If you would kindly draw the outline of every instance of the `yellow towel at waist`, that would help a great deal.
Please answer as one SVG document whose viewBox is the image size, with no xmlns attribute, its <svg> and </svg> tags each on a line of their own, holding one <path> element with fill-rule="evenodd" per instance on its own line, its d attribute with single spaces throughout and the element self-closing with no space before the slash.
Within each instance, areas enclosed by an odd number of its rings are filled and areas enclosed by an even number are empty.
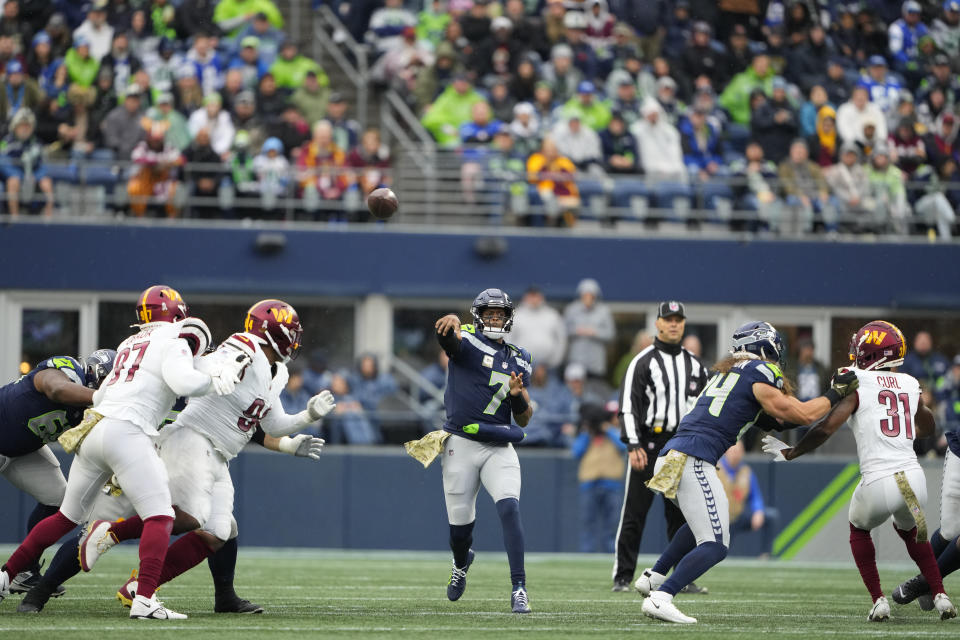
<svg viewBox="0 0 960 640">
<path fill-rule="evenodd" d="M 87 409 L 84 413 L 83 420 L 76 426 L 66 431 L 59 436 L 58 441 L 66 453 L 75 453 L 89 433 L 104 416 L 91 409 Z"/>
<path fill-rule="evenodd" d="M 662 493 L 667 498 L 672 499 L 676 498 L 678 486 L 680 482 L 687 458 L 687 454 L 675 450 L 671 450 L 666 454 L 664 463 L 659 471 L 648 481 L 645 484 L 650 490 Z"/>
<path fill-rule="evenodd" d="M 423 464 L 426 469 L 443 450 L 445 441 L 451 434 L 442 430 L 437 430 L 429 433 L 418 440 L 409 441 L 404 444 L 404 448 L 409 455 Z"/>
<path fill-rule="evenodd" d="M 927 542 L 927 525 L 924 513 L 915 494 L 906 477 L 904 471 L 898 471 L 894 475 L 897 486 L 916 523 L 917 529 L 916 542 L 923 543 Z"/>
</svg>

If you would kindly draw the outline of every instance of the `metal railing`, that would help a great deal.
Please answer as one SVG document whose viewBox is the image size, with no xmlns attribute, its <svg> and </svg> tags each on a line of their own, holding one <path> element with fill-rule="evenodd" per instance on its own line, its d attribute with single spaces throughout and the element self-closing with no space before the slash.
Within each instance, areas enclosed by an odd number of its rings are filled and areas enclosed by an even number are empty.
<svg viewBox="0 0 960 640">
<path fill-rule="evenodd" d="M 581 193 L 578 202 L 566 204 L 537 188 L 537 176 L 529 176 L 519 158 L 508 170 L 474 150 L 444 151 L 412 145 L 393 160 L 393 169 L 369 169 L 381 173 L 380 184 L 391 184 L 401 203 L 400 213 L 390 224 L 480 226 L 534 226 L 563 219 L 594 230 L 651 232 L 654 226 L 671 232 L 698 226 L 697 234 L 758 229 L 762 224 L 780 223 L 776 216 L 792 215 L 799 206 L 788 201 L 777 178 L 766 180 L 777 197 L 772 203 L 758 207 L 744 178 L 730 177 L 684 183 L 657 182 L 640 175 L 564 174 L 558 178 L 574 182 Z M 236 176 L 228 164 L 186 164 L 172 168 L 167 179 L 175 189 L 138 196 L 140 204 L 170 216 L 231 219 L 258 218 L 280 221 L 359 221 L 368 219 L 360 182 L 368 169 L 331 166 L 304 168 L 291 166 L 287 172 L 273 177 L 274 182 L 261 182 L 255 172 L 244 167 L 247 177 Z M 65 217 L 101 217 L 110 213 L 142 213 L 141 207 L 132 208 L 130 182 L 140 169 L 134 163 L 91 159 L 49 162 L 43 168 L 52 180 L 55 211 Z M 943 191 L 960 192 L 960 183 L 944 183 L 937 189 L 927 182 L 915 181 L 904 183 L 912 204 L 902 201 L 903 217 L 874 215 L 884 207 L 848 209 L 834 199 L 826 203 L 836 211 L 816 213 L 820 224 L 835 222 L 843 229 L 904 235 L 911 225 L 922 224 L 939 229 L 955 223 L 956 214 Z M 16 198 L 24 211 L 42 208 L 46 201 L 38 180 L 26 171 Z M 197 187 L 202 178 L 212 179 L 217 188 L 201 192 Z M 783 235 L 803 235 L 809 227 Z M 940 214 L 954 218 L 953 222 L 936 219 Z M 3 203 L 9 205 L 9 193 L 3 195 Z M 11 169 L 17 162 L 0 162 Z"/>
<path fill-rule="evenodd" d="M 368 124 L 367 116 L 369 97 L 369 70 L 367 49 L 352 37 L 331 9 L 325 5 L 321 5 L 315 12 L 313 45 L 315 58 L 319 60 L 324 55 L 329 56 L 353 85 L 356 91 L 356 119 L 363 128 Z M 349 52 L 355 63 L 345 55 L 333 37 L 334 33 L 342 34 L 342 44 Z"/>
</svg>

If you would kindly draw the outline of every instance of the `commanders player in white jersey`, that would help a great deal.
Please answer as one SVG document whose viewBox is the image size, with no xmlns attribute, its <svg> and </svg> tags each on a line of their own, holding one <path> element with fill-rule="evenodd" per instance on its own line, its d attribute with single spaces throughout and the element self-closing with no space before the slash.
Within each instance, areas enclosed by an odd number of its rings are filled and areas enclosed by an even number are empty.
<svg viewBox="0 0 960 640">
<path fill-rule="evenodd" d="M 9 559 L 0 575 L 0 597 L 6 595 L 9 579 L 41 554 L 44 550 L 82 522 L 106 481 L 114 474 L 145 524 L 140 544 L 140 590 L 129 616 L 137 618 L 170 619 L 187 617 L 166 609 L 156 598 L 154 592 L 163 564 L 173 524 L 173 512 L 165 468 L 154 446 L 157 429 L 179 396 L 198 396 L 213 392 L 224 394 L 231 393 L 241 370 L 250 361 L 249 356 L 239 353 L 235 359 L 225 360 L 209 374 L 194 368 L 194 358 L 204 352 L 210 342 L 209 330 L 201 320 L 188 317 L 187 305 L 177 291 L 165 285 L 155 285 L 144 291 L 137 302 L 138 332 L 119 345 L 112 373 L 93 396 L 93 412 L 75 430 L 83 437 L 69 474 L 65 496 L 59 511 L 38 524 Z"/>
<path fill-rule="evenodd" d="M 888 321 L 873 321 L 862 327 L 851 339 L 850 355 L 859 384 L 858 392 L 844 399 L 822 423 L 812 428 L 793 448 L 768 435 L 763 438 L 764 451 L 775 455 L 775 461 L 791 460 L 818 447 L 845 423 L 849 424 L 856 439 L 862 478 L 854 492 L 849 509 L 850 543 L 856 564 L 873 602 L 868 619 L 877 622 L 889 619 L 890 607 L 881 587 L 870 531 L 893 517 L 894 529 L 904 542 L 908 552 L 929 584 L 934 597 L 934 604 L 942 619 L 955 618 L 956 610 L 945 593 L 933 549 L 928 541 L 923 507 L 927 497 L 925 478 L 913 449 L 913 438 L 932 435 L 935 427 L 933 414 L 921 401 L 919 382 L 910 375 L 896 372 L 906 354 L 906 342 L 900 330 Z"/>
<path fill-rule="evenodd" d="M 165 427 L 159 441 L 160 457 L 168 469 L 172 502 L 178 507 L 177 530 L 192 532 L 180 537 L 169 549 L 160 578 L 161 584 L 192 568 L 215 552 L 229 539 L 236 536 L 236 523 L 232 515 L 234 490 L 228 467 L 229 461 L 236 457 L 260 426 L 269 437 L 280 438 L 277 449 L 292 454 L 305 440 L 286 437 L 321 419 L 335 408 L 333 395 L 325 390 L 311 398 L 305 410 L 293 415 L 284 412 L 279 396 L 289 380 L 286 364 L 299 350 L 302 330 L 297 313 L 291 305 L 279 300 L 264 300 L 252 306 L 246 315 L 243 333 L 233 334 L 211 354 L 203 358 L 203 367 L 217 368 L 242 353 L 250 360 L 233 392 L 223 396 L 207 396 L 191 400 L 172 425 Z M 88 572 L 99 557 L 118 542 L 140 536 L 145 524 L 139 517 L 115 522 L 99 520 L 90 524 L 89 533 L 80 543 L 79 554 L 81 567 Z M 133 577 L 117 594 L 125 605 L 134 600 L 140 581 Z M 309 442 L 316 456 L 325 441 L 314 437 Z"/>
</svg>

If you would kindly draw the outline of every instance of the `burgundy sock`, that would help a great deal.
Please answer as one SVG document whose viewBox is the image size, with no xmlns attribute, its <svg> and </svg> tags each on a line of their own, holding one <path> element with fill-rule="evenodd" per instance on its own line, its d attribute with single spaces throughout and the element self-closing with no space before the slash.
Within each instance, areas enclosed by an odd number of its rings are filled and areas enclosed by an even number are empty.
<svg viewBox="0 0 960 640">
<path fill-rule="evenodd" d="M 913 528 L 909 531 L 902 531 L 894 525 L 894 529 L 904 542 L 911 558 L 917 565 L 930 587 L 930 593 L 934 595 L 944 592 L 941 574 L 930 542 L 920 543 L 916 541 L 917 527 Z"/>
<path fill-rule="evenodd" d="M 56 513 L 42 520 L 35 525 L 26 538 L 11 556 L 4 566 L 11 580 L 19 573 L 40 558 L 44 550 L 54 544 L 63 536 L 76 528 L 77 524 L 68 519 L 58 510 Z"/>
<path fill-rule="evenodd" d="M 850 544 L 854 559 L 863 581 L 871 596 L 872 602 L 883 595 L 876 562 L 876 554 L 874 545 L 869 532 L 855 527 L 851 522 L 850 527 Z"/>
<path fill-rule="evenodd" d="M 195 532 L 190 532 L 182 536 L 169 547 L 158 584 L 164 584 L 199 564 L 213 553 L 200 535 Z"/>
<path fill-rule="evenodd" d="M 134 539 L 141 537 L 144 527 L 144 522 L 140 517 L 136 515 L 130 518 L 112 523 L 110 530 L 116 538 L 118 542 Z"/>
<path fill-rule="evenodd" d="M 139 545 L 140 565 L 139 569 L 137 595 L 142 595 L 147 598 L 151 598 L 156 590 L 166 554 L 173 525 L 173 518 L 169 516 L 153 516 L 143 520 L 143 530 Z"/>
</svg>

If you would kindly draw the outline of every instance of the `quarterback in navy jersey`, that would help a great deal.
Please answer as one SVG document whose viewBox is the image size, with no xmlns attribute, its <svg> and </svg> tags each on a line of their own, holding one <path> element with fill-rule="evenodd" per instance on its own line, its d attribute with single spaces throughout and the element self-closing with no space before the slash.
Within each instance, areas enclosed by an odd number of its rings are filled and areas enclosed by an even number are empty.
<svg viewBox="0 0 960 640">
<path fill-rule="evenodd" d="M 435 326 L 439 343 L 450 358 L 445 396 L 446 419 L 443 428 L 449 436 L 444 435 L 442 464 L 445 500 L 450 528 L 450 545 L 453 552 L 453 567 L 446 594 L 450 600 L 459 600 L 465 589 L 467 571 L 475 556 L 471 548 L 477 497 L 481 483 L 494 500 L 501 522 L 511 577 L 511 606 L 514 613 L 528 613 L 530 609 L 525 584 L 523 532 L 519 509 L 521 477 L 518 457 L 511 443 L 523 438 L 521 427 L 526 426 L 533 414 L 527 390 L 532 370 L 531 357 L 527 351 L 504 341 L 512 326 L 514 307 L 508 295 L 499 289 L 487 289 L 477 296 L 471 308 L 474 324 L 462 324 L 454 313 L 440 318 Z"/>
<path fill-rule="evenodd" d="M 115 354 L 112 350 L 98 350 L 82 362 L 66 355 L 47 358 L 35 368 L 15 381 L 0 387 L 0 472 L 11 484 L 34 497 L 38 503 L 28 519 L 28 533 L 38 521 L 56 512 L 62 501 L 66 485 L 59 462 L 46 444 L 56 441 L 60 434 L 80 422 L 85 408 L 91 404 L 94 391 L 111 370 Z M 13 579 L 10 589 L 14 593 L 27 591 L 39 577 L 39 568 L 36 563 Z"/>
<path fill-rule="evenodd" d="M 675 435 L 663 447 L 648 487 L 675 501 L 688 521 L 677 532 L 653 567 L 644 571 L 635 586 L 645 597 L 642 612 L 650 617 L 677 623 L 695 623 L 696 619 L 682 613 L 672 602 L 674 595 L 726 557 L 729 543 L 729 511 L 726 494 L 716 470 L 718 460 L 746 429 L 761 421 L 766 425 L 781 427 L 774 420 L 795 425 L 809 424 L 824 416 L 844 397 L 857 389 L 857 377 L 852 371 L 837 373 L 827 394 L 803 403 L 788 393 L 790 389 L 781 372 L 783 346 L 776 329 L 767 322 L 753 322 L 742 326 L 734 333 L 731 354 L 713 367 L 713 375 L 698 398 L 695 406 L 682 420 Z M 666 574 L 672 566 L 677 566 L 668 580 Z"/>
</svg>

